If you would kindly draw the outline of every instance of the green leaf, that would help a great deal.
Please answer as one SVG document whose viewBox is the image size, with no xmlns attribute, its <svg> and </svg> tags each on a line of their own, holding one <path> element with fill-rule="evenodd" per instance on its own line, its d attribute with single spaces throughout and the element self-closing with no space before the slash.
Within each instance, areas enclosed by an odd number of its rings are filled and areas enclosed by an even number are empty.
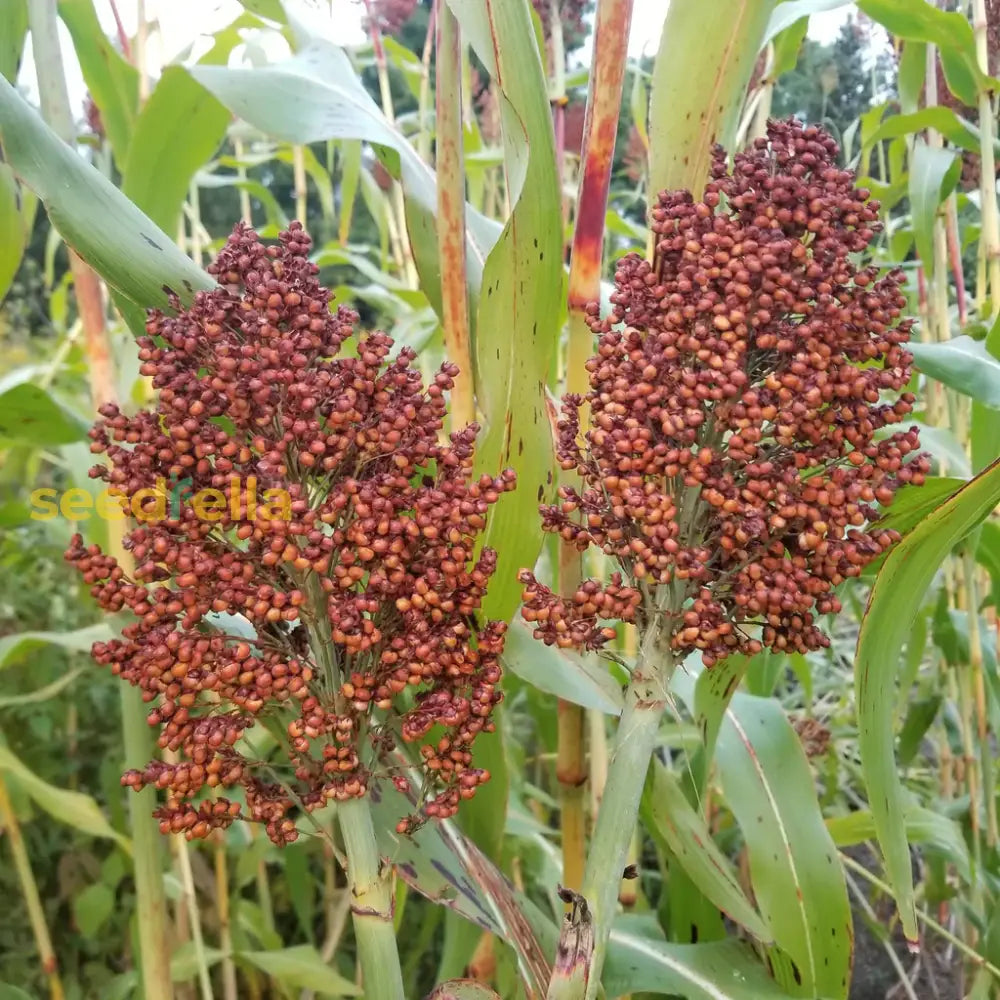
<svg viewBox="0 0 1000 1000">
<path fill-rule="evenodd" d="M 949 89 L 964 105 L 976 107 L 979 88 L 988 84 L 989 80 L 979 69 L 976 55 L 974 34 L 970 23 L 963 13 L 941 11 L 926 0 L 858 0 L 858 8 L 867 15 L 887 29 L 890 35 L 910 41 L 929 43 L 937 46 Z"/>
<path fill-rule="evenodd" d="M 485 265 L 476 326 L 475 355 L 477 399 L 487 425 L 477 447 L 476 470 L 493 475 L 512 467 L 518 475 L 518 490 L 503 497 L 490 517 L 484 541 L 498 552 L 498 562 L 483 609 L 487 617 L 508 620 L 520 601 L 519 569 L 534 565 L 542 542 L 536 506 L 550 484 L 553 468 L 552 438 L 544 391 L 558 339 L 561 310 L 565 302 L 560 186 L 556 172 L 553 131 L 544 70 L 534 37 L 527 0 L 486 0 L 476 5 L 448 0 L 463 34 L 496 83 L 500 99 L 506 185 L 512 212 Z"/>
<path fill-rule="evenodd" d="M 1000 462 L 996 462 L 934 510 L 890 552 L 875 581 L 859 635 L 855 663 L 856 695 L 862 770 L 888 880 L 893 889 L 907 939 L 918 940 L 912 873 L 904 820 L 903 792 L 893 750 L 894 683 L 903 644 L 925 593 L 940 565 L 954 546 L 990 513 L 1000 499 Z"/>
<path fill-rule="evenodd" d="M 111 827 L 93 798 L 82 793 L 61 789 L 49 784 L 29 770 L 13 753 L 7 746 L 0 745 L 0 770 L 19 787 L 41 808 L 55 819 L 91 836 L 113 839 L 129 852 L 132 850 L 128 841 Z"/>
<path fill-rule="evenodd" d="M 0 1000 L 38 1000 L 35 996 L 29 994 L 17 987 L 8 984 L 0 983 Z"/>
<path fill-rule="evenodd" d="M 48 645 L 56 645 L 72 652 L 90 652 L 92 645 L 96 642 L 109 640 L 114 635 L 108 623 L 101 623 L 68 632 L 40 631 L 32 631 L 10 635 L 0 638 L 0 670 L 24 660 L 38 649 Z"/>
<path fill-rule="evenodd" d="M 184 982 L 193 980 L 198 976 L 201 960 L 194 942 L 186 941 L 175 949 L 170 961 L 170 974 L 172 982 Z M 225 953 L 219 949 L 203 945 L 202 954 L 206 967 L 210 968 L 223 958 Z"/>
<path fill-rule="evenodd" d="M 273 138 L 302 145 L 332 139 L 360 139 L 386 146 L 398 153 L 404 195 L 426 216 L 431 229 L 437 209 L 435 175 L 398 128 L 387 119 L 361 83 L 344 50 L 326 38 L 313 34 L 291 14 L 288 19 L 300 43 L 294 56 L 281 62 L 253 69 L 198 65 L 188 69 L 192 76 L 233 112 Z M 496 235 L 497 225 L 467 206 L 470 282 L 482 274 L 482 268 Z"/>
<path fill-rule="evenodd" d="M 953 187 L 954 183 L 946 184 L 954 165 L 959 163 L 956 151 L 950 149 L 932 148 L 923 139 L 916 139 L 911 153 L 909 169 L 909 196 L 911 204 L 911 215 L 917 251 L 929 278 L 933 271 L 933 226 L 938 207 Z"/>
<path fill-rule="evenodd" d="M 716 757 L 726 803 L 738 821 L 747 846 L 753 888 L 758 907 L 781 952 L 792 964 L 789 972 L 775 961 L 779 982 L 797 995 L 847 998 L 853 939 L 851 914 L 844 875 L 818 805 L 813 778 L 799 739 L 778 701 L 736 693 L 720 730 Z"/>
<path fill-rule="evenodd" d="M 139 73 L 120 53 L 105 34 L 94 8 L 93 0 L 58 0 L 58 13 L 69 31 L 89 94 L 99 110 L 106 135 L 116 162 L 121 170 L 129 152 L 139 108 Z M 183 152 L 179 149 L 173 149 L 173 153 Z M 158 165 L 162 168 L 165 164 L 162 160 Z"/>
<path fill-rule="evenodd" d="M 706 0 L 669 4 L 653 72 L 650 112 L 650 191 L 687 189 L 698 197 L 708 179 L 711 152 L 714 142 L 731 149 L 743 100 L 762 43 L 775 11 L 795 4 L 775 5 L 774 0 Z M 726 31 L 706 31 L 706 25 L 726 24 Z M 794 17 L 786 24 L 779 24 L 778 31 L 802 16 L 794 11 Z"/>
<path fill-rule="evenodd" d="M 645 824 L 663 844 L 694 884 L 712 904 L 762 942 L 769 944 L 774 940 L 767 927 L 744 893 L 732 864 L 716 845 L 704 817 L 691 806 L 674 774 L 655 759 L 643 797 L 643 819 Z"/>
<path fill-rule="evenodd" d="M 229 120 L 228 111 L 180 66 L 167 66 L 135 123 L 134 136 L 122 173 L 122 191 L 166 233 L 176 233 L 184 202 L 188 196 L 191 181 L 197 170 L 209 160 L 223 140 Z"/>
<path fill-rule="evenodd" d="M 173 289 L 183 301 L 190 301 L 198 289 L 210 289 L 216 284 L 109 181 L 56 136 L 5 80 L 0 79 L 0 144 L 4 157 L 26 185 L 36 192 L 46 206 L 50 219 L 63 238 L 111 287 L 142 307 L 169 307 L 168 289 Z"/>
<path fill-rule="evenodd" d="M 890 529 L 898 531 L 902 535 L 906 535 L 928 514 L 947 498 L 963 486 L 966 480 L 952 477 L 928 477 L 923 486 L 904 486 L 898 490 L 886 514 L 878 523 L 879 529 Z"/>
<path fill-rule="evenodd" d="M 585 708 L 595 709 L 611 715 L 619 715 L 624 704 L 621 687 L 599 661 L 545 644 L 533 638 L 532 631 L 517 617 L 508 628 L 502 661 L 504 668 L 538 689 Z"/>
<path fill-rule="evenodd" d="M 899 62 L 898 79 L 898 86 L 903 117 L 916 112 L 924 86 L 926 73 L 926 42 L 907 41 L 902 46 L 902 51 Z"/>
<path fill-rule="evenodd" d="M 0 0 L 0 74 L 11 83 L 15 84 L 28 30 L 27 0 Z"/>
<path fill-rule="evenodd" d="M 838 9 L 849 5 L 850 0 L 785 0 L 776 5 L 768 21 L 761 43 L 761 48 L 769 42 L 775 39 L 777 35 L 804 20 L 808 23 L 808 18 L 814 14 Z"/>
<path fill-rule="evenodd" d="M 978 473 L 1000 454 L 1000 410 L 973 400 L 972 407 L 970 442 L 971 461 L 972 471 Z"/>
<path fill-rule="evenodd" d="M 19 187 L 14 173 L 6 164 L 0 163 L 0 302 L 5 297 L 19 268 L 27 240 L 21 208 Z"/>
<path fill-rule="evenodd" d="M 282 7 L 281 0 L 240 0 L 241 5 L 247 10 L 256 15 L 270 19 L 279 23 L 284 23 L 285 19 L 284 11 Z"/>
<path fill-rule="evenodd" d="M 618 919 L 612 930 L 602 983 L 609 998 L 643 992 L 674 995 L 689 1000 L 777 1000 L 791 996 L 773 980 L 748 944 L 734 940 L 694 944 L 672 944 L 665 941 L 654 918 L 631 916 Z"/>
<path fill-rule="evenodd" d="M 116 898 L 112 889 L 102 883 L 95 883 L 72 896 L 72 908 L 74 920 L 81 934 L 87 938 L 95 938 L 104 925 L 114 909 Z"/>
<path fill-rule="evenodd" d="M 917 805 L 911 805 L 905 811 L 904 820 L 907 837 L 911 842 L 922 844 L 925 849 L 938 852 L 954 864 L 963 880 L 970 884 L 972 877 L 969 853 L 960 826 L 953 820 L 939 812 Z M 874 838 L 876 833 L 874 818 L 870 810 L 859 810 L 845 815 L 826 819 L 826 826 L 837 848 L 851 847 Z"/>
<path fill-rule="evenodd" d="M 923 373 L 972 398 L 991 407 L 1000 408 L 1000 362 L 988 352 L 983 342 L 965 335 L 961 335 L 940 343 L 909 343 L 906 348 L 913 354 L 917 366 Z"/>
<path fill-rule="evenodd" d="M 952 109 L 939 105 L 912 113 L 892 115 L 880 124 L 865 145 L 872 145 L 879 141 L 917 133 L 927 129 L 935 129 L 956 146 L 979 153 L 981 147 L 979 130 L 964 119 L 959 117 Z"/>
<path fill-rule="evenodd" d="M 900 733 L 898 749 L 898 759 L 901 766 L 906 767 L 912 763 L 920 747 L 921 742 L 937 715 L 943 701 L 942 695 L 934 695 L 927 698 L 916 700 L 911 702 Z"/>
<path fill-rule="evenodd" d="M 66 444 L 87 438 L 88 423 L 59 402 L 48 390 L 33 384 L 28 380 L 37 376 L 38 368 L 26 367 L 11 372 L 0 379 L 0 439 L 40 446 Z"/>
<path fill-rule="evenodd" d="M 341 201 L 338 228 L 338 238 L 342 244 L 346 244 L 349 238 L 354 207 L 360 183 L 362 152 L 362 145 L 359 141 L 345 140 L 340 143 L 340 158 L 341 168 L 340 191 Z"/>
<path fill-rule="evenodd" d="M 19 695 L 0 695 L 0 709 L 29 704 L 34 704 L 49 700 L 73 683 L 82 672 L 84 668 L 80 668 L 65 675 L 53 682 L 31 692 Z M 4 666 L 0 662 L 0 667 Z"/>
<path fill-rule="evenodd" d="M 740 655 L 734 655 L 725 658 L 711 670 L 704 670 L 698 676 L 694 692 L 694 710 L 695 720 L 701 733 L 705 749 L 706 763 L 710 763 L 713 758 L 718 734 L 726 712 L 739 685 L 750 664 L 750 659 Z"/>
<path fill-rule="evenodd" d="M 363 995 L 360 988 L 334 970 L 310 944 L 277 950 L 261 951 L 243 951 L 237 954 L 239 958 L 254 965 L 286 986 L 296 989 L 310 989 L 326 996 L 352 997 Z"/>
</svg>

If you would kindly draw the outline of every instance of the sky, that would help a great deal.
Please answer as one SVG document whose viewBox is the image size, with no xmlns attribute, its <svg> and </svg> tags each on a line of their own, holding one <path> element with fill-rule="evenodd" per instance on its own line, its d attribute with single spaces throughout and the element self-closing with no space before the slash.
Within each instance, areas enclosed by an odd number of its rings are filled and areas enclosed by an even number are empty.
<svg viewBox="0 0 1000 1000">
<path fill-rule="evenodd" d="M 195 43 L 194 55 L 207 48 L 206 36 L 231 22 L 243 9 L 237 0 L 146 0 L 147 19 L 159 21 L 159 29 L 151 34 L 148 49 L 150 66 L 166 64 L 184 56 Z M 630 55 L 654 54 L 657 48 L 668 4 L 661 0 L 635 0 L 629 46 Z M 360 0 L 320 0 L 323 7 L 332 6 L 332 22 L 336 27 L 336 39 L 348 46 L 363 43 L 366 37 L 361 28 L 363 5 Z M 86 89 L 65 28 L 60 24 L 71 105 L 77 115 L 81 114 Z M 831 41 L 853 5 L 845 3 L 841 8 L 813 15 L 809 31 L 810 36 L 822 41 Z M 19 82 L 32 100 L 37 94 L 29 41 Z M 134 33 L 137 21 L 138 0 L 116 0 L 127 33 Z M 110 35 L 116 32 L 111 0 L 95 0 L 95 7 L 102 25 Z"/>
</svg>

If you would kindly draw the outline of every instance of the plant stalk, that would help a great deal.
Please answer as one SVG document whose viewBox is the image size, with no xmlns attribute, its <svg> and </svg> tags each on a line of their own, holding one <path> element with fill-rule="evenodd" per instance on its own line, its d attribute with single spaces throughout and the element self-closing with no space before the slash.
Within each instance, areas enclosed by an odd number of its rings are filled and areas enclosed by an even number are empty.
<svg viewBox="0 0 1000 1000">
<path fill-rule="evenodd" d="M 350 884 L 352 916 L 363 978 L 365 995 L 380 1000 L 404 1000 L 404 991 L 393 921 L 394 901 L 392 868 L 380 858 L 369 804 L 366 798 L 354 798 L 338 804 L 337 813 L 347 857 L 347 872 Z"/>
<path fill-rule="evenodd" d="M 6 833 L 36 944 L 42 968 L 48 983 L 51 1000 L 64 1000 L 65 995 L 40 896 L 20 827 L 12 805 L 2 773 L 0 773 L 0 830 Z"/>
<path fill-rule="evenodd" d="M 438 208 L 437 230 L 439 243 L 444 340 L 448 358 L 460 368 L 450 397 L 452 429 L 459 429 L 474 421 L 476 416 L 466 269 L 465 224 L 465 183 L 463 143 L 460 28 L 456 17 L 446 2 L 441 3 L 437 18 L 436 41 L 436 157 Z"/>
<path fill-rule="evenodd" d="M 996 165 L 994 149 L 996 130 L 990 90 L 981 84 L 978 97 L 979 124 L 980 130 L 981 205 L 982 243 L 989 280 L 990 319 L 995 321 L 1000 313 L 1000 214 L 998 210 L 996 188 Z M 982 73 L 989 75 L 988 19 L 985 0 L 972 0 L 973 27 L 975 35 L 977 60 Z"/>
</svg>

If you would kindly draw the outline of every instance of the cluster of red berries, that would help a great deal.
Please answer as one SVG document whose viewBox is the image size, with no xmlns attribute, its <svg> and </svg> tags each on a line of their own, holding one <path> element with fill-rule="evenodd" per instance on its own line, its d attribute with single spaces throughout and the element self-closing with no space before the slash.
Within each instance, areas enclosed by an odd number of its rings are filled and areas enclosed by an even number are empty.
<svg viewBox="0 0 1000 1000">
<path fill-rule="evenodd" d="M 446 364 L 426 387 L 407 348 L 390 357 L 393 344 L 384 333 L 371 333 L 344 350 L 357 316 L 341 306 L 335 312 L 308 256 L 311 240 L 295 222 L 275 246 L 263 246 L 252 229 L 239 225 L 209 270 L 221 284 L 172 317 L 152 311 L 140 347 L 141 370 L 159 391 L 156 409 L 126 416 L 114 404 L 102 407 L 91 450 L 110 459 L 90 472 L 128 499 L 144 491 L 152 515 L 134 526 L 124 541 L 137 566 L 130 579 L 116 560 L 76 537 L 68 553 L 104 609 L 135 614 L 121 638 L 94 646 L 95 658 L 141 690 L 153 707 L 148 721 L 162 727 L 159 746 L 178 752 L 178 763 L 156 762 L 124 776 L 123 784 L 165 789 L 168 803 L 158 812 L 163 829 L 199 837 L 240 817 L 262 822 L 278 844 L 294 840 L 296 812 L 367 793 L 373 773 L 390 773 L 393 741 L 420 742 L 427 780 L 423 815 L 448 817 L 489 775 L 472 764 L 471 747 L 477 733 L 492 729 L 491 713 L 498 700 L 504 623 L 475 623 L 496 559 L 489 548 L 474 555 L 488 510 L 514 483 L 514 475 L 472 476 L 475 425 L 441 438 L 456 368 Z M 248 729 L 265 717 L 284 748 L 270 762 L 255 757 Z M 245 805 L 206 797 L 206 788 L 242 788 Z M 182 484 L 189 498 L 163 497 L 164 484 Z"/>
<path fill-rule="evenodd" d="M 877 520 L 901 483 L 921 483 L 928 469 L 914 428 L 882 436 L 883 428 L 901 422 L 912 409 L 910 354 L 903 348 L 910 334 L 899 272 L 879 277 L 874 267 L 858 269 L 850 258 L 864 251 L 877 231 L 877 207 L 837 163 L 837 145 L 821 129 L 779 121 L 727 170 L 725 154 L 716 149 L 710 182 L 697 203 L 688 192 L 662 193 L 652 214 L 656 250 L 652 262 L 630 254 L 618 264 L 612 314 L 602 320 L 592 305 L 589 324 L 599 339 L 596 356 L 589 360 L 590 392 L 565 397 L 557 449 L 562 468 L 579 472 L 584 488 L 563 487 L 558 505 L 541 507 L 544 527 L 580 550 L 596 545 L 619 564 L 629 587 L 618 578 L 605 588 L 590 580 L 571 598 L 556 597 L 525 572 L 524 614 L 544 642 L 598 648 L 614 633 L 601 620 L 617 618 L 666 628 L 678 656 L 699 650 L 707 666 L 733 652 L 753 654 L 763 647 L 802 652 L 829 644 L 814 617 L 840 610 L 835 588 L 898 540 L 896 532 L 878 529 Z M 581 412 L 586 406 L 589 420 L 581 442 Z"/>
<path fill-rule="evenodd" d="M 370 0 L 366 4 L 367 12 L 368 28 L 375 27 L 381 35 L 395 36 L 412 16 L 418 4 L 418 0 Z"/>
</svg>

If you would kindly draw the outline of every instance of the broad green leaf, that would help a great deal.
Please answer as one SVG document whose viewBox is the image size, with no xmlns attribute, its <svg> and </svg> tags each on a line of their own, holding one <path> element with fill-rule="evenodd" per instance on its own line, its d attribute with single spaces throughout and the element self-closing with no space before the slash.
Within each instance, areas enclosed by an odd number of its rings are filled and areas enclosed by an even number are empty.
<svg viewBox="0 0 1000 1000">
<path fill-rule="evenodd" d="M 68 632 L 42 631 L 34 631 L 14 634 L 0 638 L 0 669 L 18 663 L 31 655 L 34 651 L 47 645 L 56 645 L 72 652 L 89 652 L 95 642 L 106 641 L 113 637 L 113 632 L 107 623 L 101 623 Z"/>
<path fill-rule="evenodd" d="M 734 940 L 696 944 L 672 944 L 665 941 L 654 919 L 647 917 L 630 916 L 618 919 L 611 933 L 607 960 L 602 980 L 608 999 L 644 992 L 674 995 L 689 1000 L 776 1000 L 792 996 L 770 977 L 750 945 Z"/>
<path fill-rule="evenodd" d="M 898 748 L 898 759 L 901 766 L 908 767 L 913 761 L 920 747 L 921 742 L 936 717 L 943 701 L 942 695 L 934 695 L 928 698 L 919 699 L 910 702 L 900 733 Z"/>
<path fill-rule="evenodd" d="M 20 265 L 26 242 L 26 237 L 20 203 L 19 185 L 13 172 L 6 164 L 0 163 L 0 302 L 6 296 Z"/>
<path fill-rule="evenodd" d="M 0 770 L 10 780 L 17 784 L 38 806 L 57 820 L 90 836 L 113 839 L 127 850 L 131 850 L 128 840 L 115 831 L 107 821 L 94 799 L 83 793 L 57 788 L 36 775 L 4 745 L 0 745 Z"/>
<path fill-rule="evenodd" d="M 14 370 L 0 379 L 0 438 L 40 446 L 64 444 L 85 439 L 89 426 L 84 419 L 71 411 L 54 397 L 50 391 L 32 383 L 29 379 L 37 377 L 38 371 L 34 366 Z"/>
<path fill-rule="evenodd" d="M 908 838 L 913 842 L 944 855 L 955 865 L 960 875 L 968 883 L 972 881 L 969 852 L 960 827 L 955 821 L 939 812 L 914 804 L 905 810 L 904 821 Z M 837 848 L 845 848 L 862 843 L 875 837 L 875 823 L 871 810 L 859 810 L 843 816 L 833 817 L 826 820 L 826 826 Z"/>
<path fill-rule="evenodd" d="M 112 288 L 142 307 L 169 307 L 168 288 L 189 303 L 197 290 L 213 288 L 214 280 L 182 253 L 175 243 L 125 197 L 114 185 L 58 138 L 5 80 L 0 79 L 0 145 L 5 159 L 26 185 L 36 192 L 46 206 L 50 219 L 63 238 Z"/>
<path fill-rule="evenodd" d="M 192 179 L 197 170 L 211 158 L 224 138 L 230 116 L 225 108 L 180 66 L 167 66 L 135 123 L 133 140 L 122 171 L 122 191 L 165 232 L 175 234 Z"/>
<path fill-rule="evenodd" d="M 751 661 L 746 656 L 734 655 L 725 658 L 710 670 L 704 670 L 699 674 L 694 690 L 694 710 L 695 720 L 702 735 L 707 764 L 712 760 L 719 731 L 726 712 Z"/>
<path fill-rule="evenodd" d="M 868 141 L 869 146 L 879 141 L 917 133 L 929 128 L 937 130 L 954 145 L 964 149 L 979 152 L 980 148 L 980 134 L 978 128 L 956 114 L 952 109 L 939 105 L 912 113 L 892 115 L 880 124 Z"/>
<path fill-rule="evenodd" d="M 496 83 L 500 99 L 505 181 L 512 212 L 486 263 L 479 302 L 475 351 L 477 399 L 486 426 L 477 448 L 476 469 L 494 476 L 509 466 L 518 473 L 518 490 L 502 498 L 489 520 L 484 542 L 498 551 L 498 563 L 483 609 L 487 617 L 509 620 L 520 600 L 519 569 L 533 566 L 542 543 L 536 506 L 548 489 L 553 470 L 552 439 L 545 398 L 545 386 L 558 341 L 561 310 L 565 302 L 560 188 L 555 166 L 554 139 L 544 71 L 534 38 L 528 0 L 488 0 L 475 4 L 448 0 L 463 34 Z"/>
<path fill-rule="evenodd" d="M 945 499 L 953 494 L 964 485 L 966 480 L 952 477 L 928 477 L 923 486 L 904 486 L 898 490 L 885 516 L 877 522 L 878 529 L 894 529 L 902 535 L 909 533 L 926 515 L 932 511 Z"/>
<path fill-rule="evenodd" d="M 536 688 L 582 707 L 596 709 L 610 715 L 619 715 L 624 704 L 621 687 L 599 661 L 545 644 L 535 639 L 525 623 L 517 617 L 508 628 L 502 662 L 505 668 Z"/>
<path fill-rule="evenodd" d="M 340 144 L 339 160 L 341 165 L 340 194 L 341 201 L 338 228 L 338 238 L 342 244 L 346 244 L 349 239 L 354 207 L 360 183 L 362 152 L 362 146 L 359 141 L 343 140 Z"/>
<path fill-rule="evenodd" d="M 730 149 L 734 140 L 743 98 L 776 4 L 773 0 L 706 0 L 669 4 L 653 72 L 650 111 L 650 191 L 687 189 L 698 197 L 708 179 L 711 151 L 716 142 Z M 706 31 L 706 25 L 726 25 L 725 31 Z"/>
<path fill-rule="evenodd" d="M 53 697 L 73 683 L 84 669 L 80 668 L 64 675 L 55 681 L 31 692 L 18 695 L 0 695 L 0 709 L 43 702 Z M 0 669 L 5 664 L 0 663 Z"/>
<path fill-rule="evenodd" d="M 645 825 L 663 842 L 672 856 L 699 890 L 720 910 L 759 940 L 769 944 L 773 939 L 767 927 L 744 893 L 732 864 L 716 845 L 703 816 L 692 807 L 673 772 L 654 759 L 644 794 L 642 811 Z"/>
<path fill-rule="evenodd" d="M 926 0 L 858 0 L 859 9 L 887 29 L 890 35 L 909 41 L 929 43 L 936 45 L 950 91 L 967 106 L 976 106 L 979 87 L 989 84 L 989 80 L 978 68 L 973 30 L 969 21 L 963 13 L 942 11 Z"/>
<path fill-rule="evenodd" d="M 853 942 L 851 913 L 843 871 L 817 803 L 814 781 L 800 740 L 777 701 L 736 693 L 720 730 L 716 755 L 725 801 L 739 823 L 748 851 L 753 891 L 761 914 L 778 947 L 770 952 L 780 981 L 793 995 L 847 998 Z M 791 966 L 787 970 L 780 958 L 787 958 Z"/>
<path fill-rule="evenodd" d="M 0 0 L 0 74 L 12 84 L 16 81 L 28 28 L 27 0 Z"/>
<path fill-rule="evenodd" d="M 955 545 L 988 515 L 1000 500 L 1000 462 L 995 462 L 934 510 L 890 552 L 873 586 L 859 635 L 855 661 L 856 696 L 862 769 L 888 880 L 893 889 L 907 939 L 918 940 L 911 866 L 905 827 L 903 793 L 894 753 L 893 720 L 895 700 L 894 685 L 902 647 L 925 593 L 940 565 Z"/>
<path fill-rule="evenodd" d="M 808 27 L 808 17 L 803 17 L 778 33 L 773 40 L 774 51 L 771 75 L 775 80 L 794 69 L 797 64 L 802 45 L 805 39 Z M 776 14 L 783 7 L 788 5 L 789 0 L 783 3 L 779 3 L 776 9 Z"/>
<path fill-rule="evenodd" d="M 916 139 L 911 153 L 909 168 L 909 196 L 911 204 L 911 215 L 917 251 L 928 277 L 933 273 L 933 226 L 938 207 L 954 186 L 957 176 L 951 178 L 953 165 L 960 164 L 955 150 L 930 147 L 923 139 Z"/>
<path fill-rule="evenodd" d="M 139 74 L 135 67 L 126 60 L 105 34 L 95 11 L 93 0 L 58 0 L 58 14 L 69 30 L 90 96 L 99 110 L 104 128 L 116 162 L 121 170 L 129 152 L 139 106 Z M 172 154 L 183 153 L 182 147 L 174 147 Z"/>
<path fill-rule="evenodd" d="M 454 979 L 443 983 L 436 987 L 428 996 L 426 1000 L 500 1000 L 500 995 L 480 981 L 471 979 Z"/>
<path fill-rule="evenodd" d="M 987 351 L 984 343 L 964 334 L 940 343 L 928 343 L 912 342 L 906 348 L 913 354 L 917 367 L 927 375 L 964 394 L 991 407 L 1000 408 L 1000 362 Z"/>
<path fill-rule="evenodd" d="M 335 971 L 310 944 L 277 950 L 259 951 L 243 951 L 238 954 L 239 958 L 250 963 L 287 986 L 296 989 L 310 989 L 326 996 L 354 997 L 363 995 L 358 986 Z"/>
<path fill-rule="evenodd" d="M 970 446 L 972 471 L 978 473 L 1000 455 L 1000 410 L 973 400 L 971 421 Z"/>
<path fill-rule="evenodd" d="M 99 882 L 87 887 L 72 897 L 72 910 L 75 923 L 81 934 L 87 938 L 94 938 L 105 924 L 115 907 L 115 893 L 106 885 Z"/>
<path fill-rule="evenodd" d="M 240 0 L 241 5 L 250 12 L 259 16 L 281 23 L 285 21 L 284 11 L 282 7 L 281 0 Z"/>
<path fill-rule="evenodd" d="M 785 0 L 776 5 L 768 21 L 761 43 L 761 47 L 775 39 L 777 35 L 804 20 L 808 21 L 811 15 L 841 8 L 849 5 L 850 0 Z"/>
<path fill-rule="evenodd" d="M 8 984 L 0 983 L 0 1000 L 38 1000 L 35 996 L 29 994 L 18 987 Z"/>
<path fill-rule="evenodd" d="M 190 67 L 189 73 L 233 112 L 268 135 L 287 142 L 305 144 L 332 139 L 360 139 L 388 147 L 398 153 L 403 189 L 409 203 L 417 205 L 432 229 L 436 209 L 436 186 L 433 172 L 394 123 L 390 123 L 363 86 L 343 49 L 290 16 L 299 44 L 295 55 L 284 61 L 253 69 L 201 65 Z M 482 274 L 483 264 L 496 236 L 497 226 L 467 206 L 469 228 L 467 244 L 471 283 Z"/>
</svg>

